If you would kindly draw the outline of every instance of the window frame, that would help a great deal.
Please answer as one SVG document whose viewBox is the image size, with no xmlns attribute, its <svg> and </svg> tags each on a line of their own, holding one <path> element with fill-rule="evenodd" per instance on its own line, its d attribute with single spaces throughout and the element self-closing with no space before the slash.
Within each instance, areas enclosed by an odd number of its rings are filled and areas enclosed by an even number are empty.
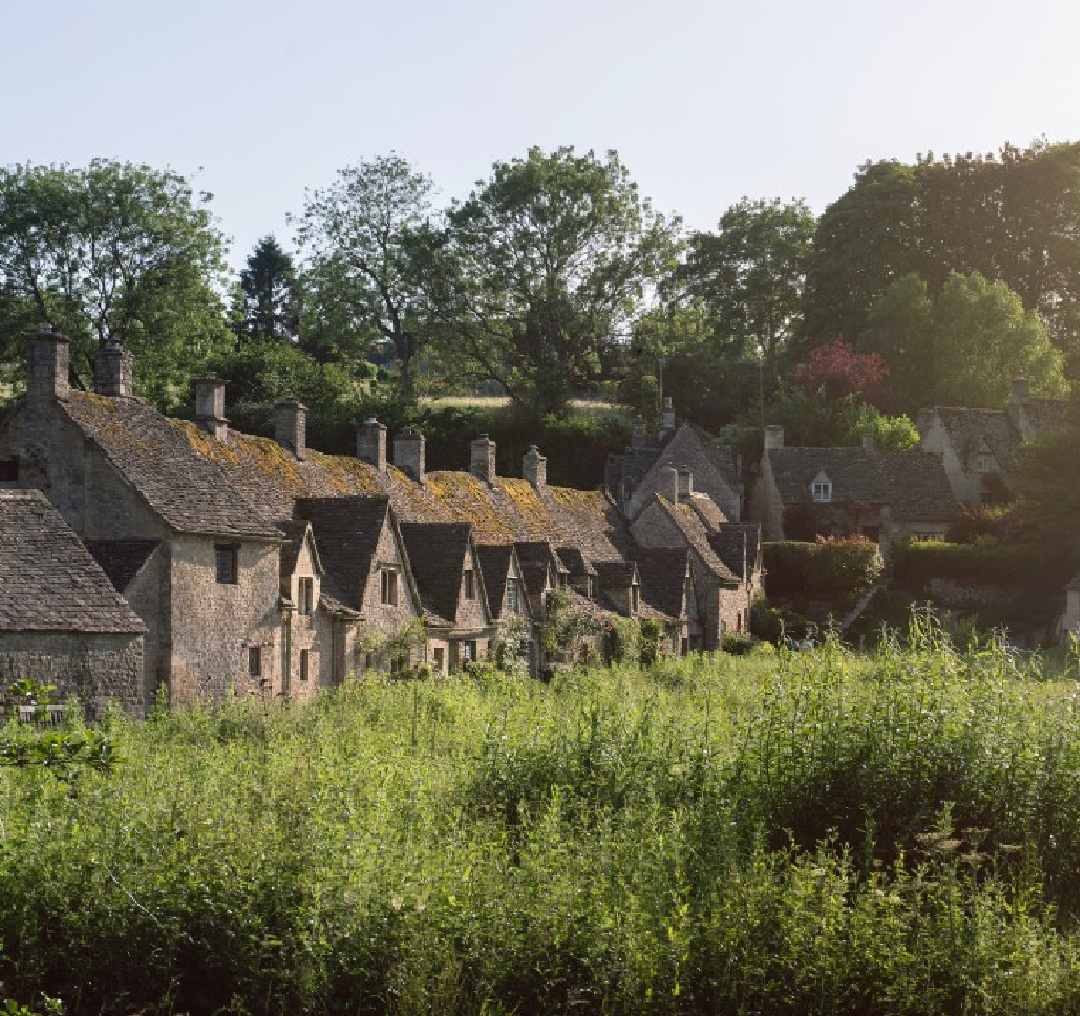
<svg viewBox="0 0 1080 1016">
<path fill-rule="evenodd" d="M 262 646 L 249 646 L 247 651 L 248 659 L 248 676 L 254 678 L 263 678 L 263 671 Z"/>
<path fill-rule="evenodd" d="M 521 600 L 521 581 L 516 577 L 508 577 L 506 581 L 506 608 L 508 612 L 519 613 L 522 611 Z"/>
<path fill-rule="evenodd" d="M 399 575 L 397 567 L 385 567 L 380 568 L 380 605 L 395 607 L 399 605 Z"/>
<path fill-rule="evenodd" d="M 299 681 L 304 683 L 308 682 L 310 675 L 310 650 L 305 648 L 299 651 L 298 671 Z"/>
<path fill-rule="evenodd" d="M 463 595 L 465 599 L 472 600 L 476 598 L 475 587 L 475 582 L 474 571 L 471 569 L 465 569 L 463 572 Z"/>
<path fill-rule="evenodd" d="M 314 612 L 314 577 L 310 576 L 301 576 L 298 580 L 298 603 L 297 608 L 300 615 L 311 616 Z"/>
<path fill-rule="evenodd" d="M 814 503 L 832 503 L 832 484 L 830 480 L 826 480 L 820 481 L 816 480 L 811 483 L 811 498 Z"/>
<path fill-rule="evenodd" d="M 214 547 L 215 557 L 215 580 L 217 585 L 239 585 L 239 544 L 226 544 L 216 543 Z M 227 568 L 223 568 L 223 562 L 228 562 Z"/>
</svg>

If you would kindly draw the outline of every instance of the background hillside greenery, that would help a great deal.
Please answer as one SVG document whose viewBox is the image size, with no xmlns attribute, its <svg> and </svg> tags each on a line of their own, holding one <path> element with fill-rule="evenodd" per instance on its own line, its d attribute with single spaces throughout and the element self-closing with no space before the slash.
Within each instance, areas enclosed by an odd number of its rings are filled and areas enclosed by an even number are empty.
<svg viewBox="0 0 1080 1016">
<path fill-rule="evenodd" d="M 1065 1013 L 1080 1007 L 1080 958 L 1077 824 L 1080 820 L 1080 739 L 1076 658 L 1020 657 L 992 643 L 955 650 L 928 621 L 917 617 L 907 646 L 888 638 L 872 657 L 851 656 L 832 642 L 814 653 L 667 659 L 646 670 L 570 671 L 548 685 L 486 672 L 434 682 L 362 681 L 303 708 L 285 710 L 252 701 L 155 717 L 138 726 L 115 716 L 106 731 L 123 762 L 109 775 L 90 770 L 64 782 L 39 766 L 0 770 L 0 994 L 36 1004 L 41 992 L 62 998 L 68 1012 L 675 1013 Z"/>
</svg>

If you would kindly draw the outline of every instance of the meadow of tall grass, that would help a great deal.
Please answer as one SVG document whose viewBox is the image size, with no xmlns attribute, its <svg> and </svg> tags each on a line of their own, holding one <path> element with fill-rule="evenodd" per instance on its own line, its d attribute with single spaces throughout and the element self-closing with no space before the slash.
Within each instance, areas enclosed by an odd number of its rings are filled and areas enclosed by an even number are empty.
<svg viewBox="0 0 1080 1016">
<path fill-rule="evenodd" d="M 857 656 L 831 641 L 815 653 L 669 658 L 646 670 L 572 671 L 547 684 L 488 674 L 414 683 L 365 680 L 293 710 L 248 702 L 106 724 L 120 764 L 60 780 L 40 765 L 0 769 L 0 994 L 33 1005 L 43 994 L 60 997 L 68 1013 L 933 1013 L 1063 1013 L 1080 1011 L 1080 728 L 1076 658 L 1021 657 L 996 642 L 955 649 L 929 620 L 917 618 L 908 639 L 887 638 L 873 655 Z"/>
</svg>

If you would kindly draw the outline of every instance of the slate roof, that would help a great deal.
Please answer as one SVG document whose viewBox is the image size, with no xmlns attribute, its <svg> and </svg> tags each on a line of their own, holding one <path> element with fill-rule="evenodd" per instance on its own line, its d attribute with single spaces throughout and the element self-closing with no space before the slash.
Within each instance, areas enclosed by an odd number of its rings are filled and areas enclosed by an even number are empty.
<svg viewBox="0 0 1080 1016">
<path fill-rule="evenodd" d="M 362 611 L 364 595 L 382 529 L 387 522 L 388 498 L 347 496 L 336 498 L 310 498 L 297 500 L 296 510 L 301 519 L 310 521 L 320 562 L 324 562 L 323 590 L 331 599 L 355 612 Z"/>
<path fill-rule="evenodd" d="M 488 599 L 489 610 L 493 619 L 501 618 L 507 583 L 514 557 L 514 547 L 510 545 L 476 545 L 477 560 L 483 575 L 484 585 Z"/>
<path fill-rule="evenodd" d="M 141 634 L 147 629 L 116 590 L 111 581 L 60 515 L 39 491 L 0 491 L 0 622 L 0 631 L 11 632 L 37 631 Z"/>
<path fill-rule="evenodd" d="M 709 535 L 709 544 L 729 569 L 737 575 L 743 575 L 744 561 L 748 578 L 757 565 L 760 546 L 760 526 L 756 524 L 738 524 L 728 523 Z"/>
<path fill-rule="evenodd" d="M 629 588 L 638 577 L 637 568 L 633 561 L 608 561 L 595 563 L 597 582 L 601 589 L 622 589 Z"/>
<path fill-rule="evenodd" d="M 470 526 L 464 523 L 402 523 L 400 528 L 425 615 L 430 623 L 442 626 L 452 626 L 456 621 L 463 574 L 470 541 Z"/>
<path fill-rule="evenodd" d="M 920 412 L 936 414 L 962 463 L 968 469 L 976 468 L 976 455 L 985 448 L 993 455 L 999 469 L 1007 476 L 1012 475 L 1018 467 L 1024 441 L 1007 410 L 998 410 L 971 408 L 937 407 Z M 1067 403 L 1059 400 L 1029 399 L 1023 409 L 1026 420 L 1036 435 L 1063 427 L 1066 423 Z"/>
<path fill-rule="evenodd" d="M 156 540 L 126 539 L 124 540 L 85 540 L 85 546 L 108 577 L 113 587 L 122 594 L 147 563 L 154 552 L 162 544 Z"/>
<path fill-rule="evenodd" d="M 639 548 L 635 554 L 641 583 L 642 599 L 653 608 L 669 618 L 678 620 L 684 616 L 686 607 L 685 598 L 685 579 L 687 571 L 689 551 L 686 547 L 674 548 Z"/>
<path fill-rule="evenodd" d="M 597 570 L 585 557 L 579 547 L 561 546 L 555 549 L 559 559 L 565 567 L 569 575 L 575 578 L 585 575 L 591 577 L 596 576 Z"/>
<path fill-rule="evenodd" d="M 148 504 L 174 531 L 275 539 L 281 534 L 222 472 L 211 458 L 202 455 L 185 436 L 185 430 L 140 399 L 107 397 L 73 390 L 67 399 L 56 402 L 83 434 L 96 444 Z"/>
<path fill-rule="evenodd" d="M 823 471 L 832 483 L 832 503 L 863 501 L 871 504 L 890 505 L 897 519 L 950 520 L 955 516 L 956 503 L 940 458 L 932 453 L 883 451 L 846 447 L 827 448 L 790 448 L 770 449 L 766 453 L 782 504 L 789 505 L 809 500 L 812 481 Z"/>
<path fill-rule="evenodd" d="M 654 497 L 656 502 L 674 523 L 707 570 L 727 586 L 738 586 L 741 581 L 738 575 L 727 566 L 714 550 L 710 542 L 710 532 L 694 508 L 687 504 L 673 505 L 657 493 Z"/>
<path fill-rule="evenodd" d="M 514 545 L 527 591 L 531 596 L 539 596 L 543 594 L 550 567 L 551 573 L 557 573 L 560 568 L 565 572 L 565 566 L 558 560 L 553 548 L 550 544 L 540 541 L 522 541 Z"/>
</svg>

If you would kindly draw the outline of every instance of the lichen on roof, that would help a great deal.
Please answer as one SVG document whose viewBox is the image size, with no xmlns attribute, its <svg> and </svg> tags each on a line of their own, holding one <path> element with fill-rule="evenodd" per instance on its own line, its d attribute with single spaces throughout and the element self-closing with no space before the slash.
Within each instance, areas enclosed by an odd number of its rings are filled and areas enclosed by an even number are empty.
<svg viewBox="0 0 1080 1016">
<path fill-rule="evenodd" d="M 237 465 L 240 461 L 238 454 L 226 443 L 218 440 L 202 430 L 190 420 L 169 419 L 169 422 L 176 431 L 185 438 L 194 450 L 201 456 L 221 466 Z"/>
</svg>

